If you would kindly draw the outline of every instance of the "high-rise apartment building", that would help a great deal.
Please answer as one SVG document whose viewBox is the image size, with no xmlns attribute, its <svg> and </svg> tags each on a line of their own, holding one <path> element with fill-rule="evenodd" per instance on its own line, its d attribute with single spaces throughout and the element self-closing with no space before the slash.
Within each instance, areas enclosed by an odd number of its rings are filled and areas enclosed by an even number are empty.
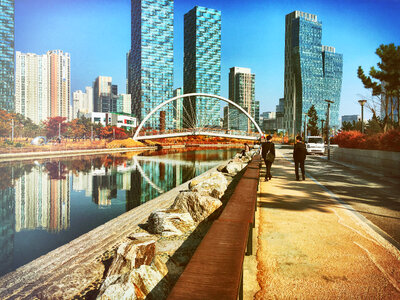
<svg viewBox="0 0 400 300">
<path fill-rule="evenodd" d="M 72 118 L 78 118 L 88 113 L 93 112 L 93 88 L 91 87 L 86 87 L 84 92 L 80 90 L 75 91 L 73 94 L 73 114 Z"/>
<path fill-rule="evenodd" d="M 231 67 L 229 75 L 229 99 L 241 106 L 254 120 L 255 116 L 255 74 L 251 74 L 251 69 L 247 68 L 235 67 Z M 229 105 L 229 129 L 248 131 L 254 129 L 254 125 L 247 116 L 232 105 Z"/>
<path fill-rule="evenodd" d="M 50 117 L 60 116 L 68 118 L 71 106 L 71 95 L 70 62 L 70 57 L 69 53 L 65 53 L 60 50 L 53 50 L 47 52 L 48 65 L 48 79 L 50 98 Z"/>
<path fill-rule="evenodd" d="M 0 3 L 0 109 L 10 111 L 14 111 L 14 23 L 14 0 L 2 0 Z"/>
<path fill-rule="evenodd" d="M 317 16 L 315 15 L 298 11 L 294 11 L 286 16 L 285 25 L 285 63 L 284 86 L 284 97 L 285 101 L 284 110 L 284 125 L 289 134 L 296 134 L 303 131 L 304 122 L 303 121 L 304 116 L 312 105 L 314 105 L 319 119 L 326 119 L 327 107 L 327 103 L 323 100 L 329 100 L 334 101 L 330 108 L 330 126 L 339 128 L 339 107 L 342 78 L 343 58 L 342 54 L 335 53 L 335 48 L 322 45 L 322 23 L 318 21 Z"/>
<path fill-rule="evenodd" d="M 110 112 L 111 110 L 112 92 L 112 77 L 104 76 L 98 76 L 95 80 L 93 84 L 93 106 L 94 112 Z"/>
<path fill-rule="evenodd" d="M 173 0 L 132 0 L 131 5 L 131 49 L 129 53 L 128 72 L 128 84 L 129 88 L 128 92 L 132 98 L 132 113 L 137 117 L 139 121 L 143 120 L 156 106 L 172 97 L 173 89 L 173 20 L 174 16 L 173 9 Z M 163 109 L 166 113 L 166 124 L 167 128 L 173 128 L 173 104 L 164 107 Z M 154 114 L 149 120 L 148 126 L 154 128 L 159 128 L 160 124 L 158 114 Z"/>
<path fill-rule="evenodd" d="M 116 106 L 116 110 L 114 112 L 118 113 L 131 114 L 131 95 L 129 94 L 121 94 L 117 96 Z"/>
<path fill-rule="evenodd" d="M 70 58 L 68 53 L 64 53 L 59 50 L 54 51 L 49 51 L 44 55 L 39 55 L 31 53 L 23 53 L 16 51 L 15 86 L 15 111 L 30 119 L 37 124 L 41 121 L 45 120 L 49 117 L 53 117 L 60 116 L 69 118 L 71 109 L 70 96 Z"/>
<path fill-rule="evenodd" d="M 219 95 L 221 82 L 221 12 L 217 10 L 198 6 L 197 6 L 184 15 L 184 89 L 185 93 L 205 93 Z M 198 97 L 195 99 L 184 99 L 185 113 L 188 113 L 192 123 L 198 127 L 211 126 L 220 126 L 220 101 L 217 99 L 207 98 L 203 100 Z"/>
<path fill-rule="evenodd" d="M 47 55 L 39 55 L 31 53 L 27 53 L 25 54 L 18 51 L 16 53 L 15 84 L 15 111 L 31 119 L 34 123 L 38 124 L 48 118 L 50 114 L 50 100 L 48 90 L 49 87 L 48 82 L 48 62 Z"/>
</svg>

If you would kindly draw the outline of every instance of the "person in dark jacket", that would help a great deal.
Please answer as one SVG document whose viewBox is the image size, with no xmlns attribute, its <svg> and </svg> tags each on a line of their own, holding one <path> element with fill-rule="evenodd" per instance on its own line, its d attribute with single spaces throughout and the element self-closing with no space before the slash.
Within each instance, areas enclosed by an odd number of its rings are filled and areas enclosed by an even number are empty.
<svg viewBox="0 0 400 300">
<path fill-rule="evenodd" d="M 302 136 L 297 136 L 296 138 L 296 142 L 294 146 L 293 156 L 295 165 L 295 170 L 296 180 L 300 181 L 299 180 L 299 176 L 298 169 L 300 165 L 300 167 L 302 175 L 302 179 L 305 180 L 305 169 L 304 164 L 306 157 L 307 152 L 306 147 L 306 146 L 302 140 Z"/>
<path fill-rule="evenodd" d="M 265 163 L 266 167 L 266 171 L 265 180 L 266 181 L 270 180 L 272 178 L 271 171 L 271 167 L 275 157 L 275 150 L 274 143 L 271 142 L 272 136 L 268 135 L 266 139 L 266 142 L 261 143 L 261 154 Z"/>
</svg>

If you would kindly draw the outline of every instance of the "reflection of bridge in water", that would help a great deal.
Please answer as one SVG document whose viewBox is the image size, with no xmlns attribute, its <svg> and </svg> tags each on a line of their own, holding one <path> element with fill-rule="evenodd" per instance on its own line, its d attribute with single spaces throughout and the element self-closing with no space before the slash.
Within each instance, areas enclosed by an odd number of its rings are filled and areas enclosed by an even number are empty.
<svg viewBox="0 0 400 300">
<path fill-rule="evenodd" d="M 133 158 L 135 159 L 134 160 L 149 162 L 164 163 L 174 165 L 172 166 L 177 166 L 177 165 L 181 166 L 196 167 L 213 167 L 221 162 L 220 160 L 210 161 L 192 161 L 178 160 L 161 158 L 153 156 L 137 156 Z"/>
</svg>

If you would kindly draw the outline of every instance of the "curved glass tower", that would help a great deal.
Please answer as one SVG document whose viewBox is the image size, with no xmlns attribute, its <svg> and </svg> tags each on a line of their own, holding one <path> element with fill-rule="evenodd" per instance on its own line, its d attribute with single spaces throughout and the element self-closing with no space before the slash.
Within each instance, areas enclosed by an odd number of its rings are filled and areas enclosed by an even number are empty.
<svg viewBox="0 0 400 300">
<path fill-rule="evenodd" d="M 329 100 L 334 101 L 330 109 L 330 127 L 334 127 L 339 128 L 339 109 L 342 79 L 343 55 L 335 53 L 335 48 L 322 45 L 322 23 L 317 20 L 317 16 L 299 11 L 295 11 L 286 15 L 285 42 L 284 109 L 284 125 L 289 134 L 296 134 L 304 131 L 304 116 L 312 105 L 315 107 L 319 120 L 323 119 L 326 120 L 327 104 L 324 100 Z"/>
</svg>

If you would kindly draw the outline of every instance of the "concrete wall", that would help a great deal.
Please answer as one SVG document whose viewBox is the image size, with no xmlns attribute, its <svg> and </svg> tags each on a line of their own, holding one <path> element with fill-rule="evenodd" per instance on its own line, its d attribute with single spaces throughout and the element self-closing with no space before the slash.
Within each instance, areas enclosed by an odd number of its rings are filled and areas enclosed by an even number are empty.
<svg viewBox="0 0 400 300">
<path fill-rule="evenodd" d="M 332 154 L 332 159 L 341 162 L 349 163 L 353 165 L 365 167 L 374 169 L 376 172 L 381 173 L 387 176 L 400 176 L 400 152 L 396 152 L 375 150 L 354 149 L 346 148 L 334 148 L 330 150 Z"/>
</svg>

